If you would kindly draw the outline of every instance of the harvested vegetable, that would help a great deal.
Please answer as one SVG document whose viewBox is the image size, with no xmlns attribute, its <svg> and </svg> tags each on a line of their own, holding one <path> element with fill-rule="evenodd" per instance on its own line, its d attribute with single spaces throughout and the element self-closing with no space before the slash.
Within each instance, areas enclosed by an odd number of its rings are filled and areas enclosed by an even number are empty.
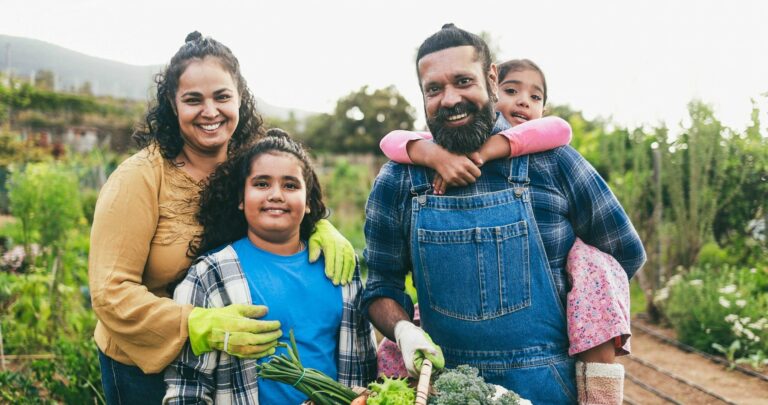
<svg viewBox="0 0 768 405">
<path fill-rule="evenodd" d="M 480 377 L 477 369 L 466 365 L 460 365 L 456 369 L 446 370 L 434 381 L 433 386 L 436 394 L 429 398 L 428 405 L 465 405 L 469 404 L 478 405 L 521 405 L 521 399 L 516 393 L 509 391 L 497 398 L 493 398 L 496 391 L 495 386 L 487 383 Z"/>
<path fill-rule="evenodd" d="M 383 377 L 383 383 L 371 383 L 368 387 L 371 392 L 366 403 L 368 405 L 413 405 L 415 401 L 415 393 L 414 389 L 410 387 L 406 379 L 392 379 L 387 377 Z"/>
<path fill-rule="evenodd" d="M 349 405 L 366 405 L 367 403 L 367 396 L 363 395 L 360 395 L 352 401 Z"/>
<path fill-rule="evenodd" d="M 258 377 L 273 380 L 290 385 L 305 394 L 317 405 L 347 405 L 357 398 L 358 394 L 348 387 L 332 379 L 325 374 L 315 369 L 303 367 L 300 360 L 293 332 L 289 331 L 291 346 L 281 343 L 277 346 L 287 347 L 289 356 L 284 354 L 271 356 L 269 361 L 257 366 Z"/>
</svg>

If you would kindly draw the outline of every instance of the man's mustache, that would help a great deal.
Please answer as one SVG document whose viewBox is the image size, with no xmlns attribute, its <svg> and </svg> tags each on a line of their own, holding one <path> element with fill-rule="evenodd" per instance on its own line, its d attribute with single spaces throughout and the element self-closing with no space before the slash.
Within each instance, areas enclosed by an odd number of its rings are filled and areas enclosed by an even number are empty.
<svg viewBox="0 0 768 405">
<path fill-rule="evenodd" d="M 439 108 L 437 112 L 433 118 L 433 120 L 442 123 L 447 122 L 448 117 L 449 117 L 466 113 L 471 114 L 477 113 L 480 109 L 474 104 L 466 101 L 462 101 L 452 107 L 446 108 L 443 107 Z"/>
</svg>

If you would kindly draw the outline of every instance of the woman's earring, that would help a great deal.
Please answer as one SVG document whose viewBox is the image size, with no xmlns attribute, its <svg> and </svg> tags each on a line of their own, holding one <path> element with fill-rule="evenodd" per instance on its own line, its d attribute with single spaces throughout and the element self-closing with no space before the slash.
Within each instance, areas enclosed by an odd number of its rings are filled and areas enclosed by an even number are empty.
<svg viewBox="0 0 768 405">
<path fill-rule="evenodd" d="M 242 211 L 244 208 L 243 202 L 240 202 L 239 207 L 238 205 L 238 209 Z"/>
</svg>

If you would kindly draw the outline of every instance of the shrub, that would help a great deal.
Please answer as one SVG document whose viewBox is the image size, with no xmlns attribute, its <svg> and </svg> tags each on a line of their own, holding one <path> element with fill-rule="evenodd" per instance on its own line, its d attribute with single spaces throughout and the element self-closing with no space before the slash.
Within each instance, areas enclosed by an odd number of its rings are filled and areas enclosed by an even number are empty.
<svg viewBox="0 0 768 405">
<path fill-rule="evenodd" d="M 365 219 L 364 209 L 368 193 L 371 187 L 369 168 L 363 165 L 352 164 L 343 159 L 332 162 L 333 166 L 328 168 L 331 172 L 321 178 L 326 204 L 333 214 L 330 220 L 351 243 L 360 254 L 365 245 L 365 240 L 363 232 L 363 226 Z"/>
<path fill-rule="evenodd" d="M 72 173 L 55 164 L 40 163 L 29 164 L 22 170 L 17 170 L 12 173 L 8 186 L 11 213 L 21 221 L 25 246 L 29 245 L 35 237 L 39 235 L 39 242 L 45 246 L 58 247 L 66 238 L 67 232 L 75 227 L 82 216 L 82 211 L 80 203 L 77 177 Z"/>
<path fill-rule="evenodd" d="M 702 247 L 697 258 L 697 266 L 701 268 L 709 266 L 709 267 L 718 268 L 728 263 L 728 252 L 720 247 L 714 242 L 709 242 Z"/>
<path fill-rule="evenodd" d="M 56 356 L 53 361 L 35 361 L 31 366 L 37 380 L 46 390 L 50 398 L 58 402 L 72 404 L 97 403 L 104 403 L 104 396 L 101 381 L 101 377 L 96 346 L 92 339 L 79 339 L 77 341 L 63 340 L 56 343 L 54 352 Z"/>
<path fill-rule="evenodd" d="M 768 353 L 768 270 L 750 269 L 725 266 L 717 268 L 707 266 L 702 268 L 695 268 L 671 278 L 656 296 L 656 301 L 661 307 L 666 317 L 677 332 L 681 341 L 703 351 L 726 354 L 733 360 Z"/>
</svg>

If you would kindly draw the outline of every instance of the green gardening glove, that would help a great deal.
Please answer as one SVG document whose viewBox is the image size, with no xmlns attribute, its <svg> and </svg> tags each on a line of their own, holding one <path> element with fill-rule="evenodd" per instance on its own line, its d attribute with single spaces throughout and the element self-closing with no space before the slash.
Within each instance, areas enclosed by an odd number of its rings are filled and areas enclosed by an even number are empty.
<svg viewBox="0 0 768 405">
<path fill-rule="evenodd" d="M 267 321 L 252 319 L 263 317 L 268 311 L 267 306 L 255 305 L 234 304 L 221 308 L 194 308 L 188 317 L 188 326 L 190 343 L 194 354 L 198 356 L 204 353 L 214 350 L 220 350 L 237 357 L 246 358 L 259 358 L 274 354 L 278 339 L 282 334 L 280 321 Z"/>
<path fill-rule="evenodd" d="M 413 363 L 416 369 L 420 371 L 423 364 L 424 358 L 428 359 L 432 362 L 433 366 L 433 370 L 442 370 L 445 366 L 445 360 L 441 348 L 433 342 L 430 336 L 425 332 L 424 335 L 430 344 L 434 345 L 435 353 L 430 353 L 429 351 L 425 351 L 419 350 L 415 352 Z"/>
<path fill-rule="evenodd" d="M 309 239 L 309 261 L 312 263 L 318 259 L 322 249 L 325 259 L 325 273 L 327 278 L 332 281 L 334 285 L 345 285 L 352 281 L 355 265 L 355 254 L 354 249 L 349 241 L 326 219 L 321 219 L 316 224 L 316 229 Z"/>
<path fill-rule="evenodd" d="M 433 370 L 438 370 L 444 368 L 445 362 L 441 348 L 433 342 L 431 338 L 424 330 L 410 322 L 405 320 L 400 320 L 395 326 L 394 332 L 396 341 L 402 355 L 404 363 L 408 372 L 411 377 L 418 377 L 425 358 L 429 359 L 433 365 Z"/>
</svg>

